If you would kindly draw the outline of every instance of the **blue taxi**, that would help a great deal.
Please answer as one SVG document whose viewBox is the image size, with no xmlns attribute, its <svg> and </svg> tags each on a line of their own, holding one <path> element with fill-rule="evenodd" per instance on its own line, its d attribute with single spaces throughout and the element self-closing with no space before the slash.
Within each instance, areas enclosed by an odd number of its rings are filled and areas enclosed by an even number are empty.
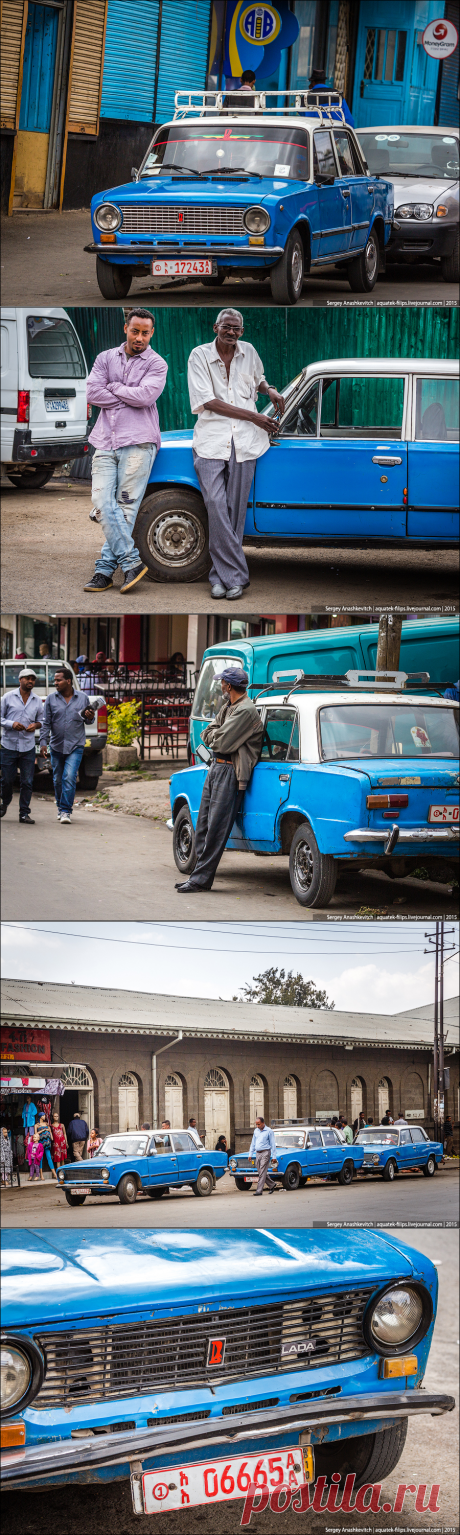
<svg viewBox="0 0 460 1535">
<path fill-rule="evenodd" d="M 357 1170 L 362 1168 L 364 1156 L 360 1143 L 349 1145 L 333 1127 L 299 1126 L 280 1127 L 275 1130 L 276 1153 L 271 1159 L 269 1166 L 269 1176 L 272 1181 L 281 1183 L 286 1190 L 292 1191 L 305 1186 L 309 1178 L 316 1177 L 335 1179 L 342 1185 L 350 1185 Z M 242 1191 L 249 1189 L 258 1176 L 255 1160 L 246 1152 L 232 1155 L 229 1160 L 229 1174 L 234 1177 L 237 1188 Z"/>
<path fill-rule="evenodd" d="M 425 1177 L 432 1177 L 443 1158 L 444 1153 L 442 1143 L 431 1141 L 422 1126 L 405 1124 L 403 1125 L 384 1125 L 367 1127 L 360 1130 L 354 1143 L 355 1148 L 359 1146 L 363 1148 L 363 1159 L 361 1170 L 363 1174 L 379 1175 L 386 1181 L 392 1181 L 400 1172 L 420 1169 Z"/>
<path fill-rule="evenodd" d="M 83 1206 L 87 1195 L 99 1196 L 116 1195 L 122 1204 L 134 1203 L 139 1193 L 145 1193 L 152 1199 L 159 1199 L 171 1189 L 191 1186 L 197 1196 L 205 1197 L 211 1195 L 218 1179 L 224 1175 L 227 1167 L 227 1156 L 221 1152 L 207 1151 L 197 1135 L 188 1131 L 169 1131 L 112 1133 L 106 1137 L 94 1158 L 65 1165 L 58 1170 L 58 1183 L 71 1207 Z"/>
<path fill-rule="evenodd" d="M 174 120 L 157 128 L 139 170 L 131 172 L 135 181 L 96 193 L 91 204 L 93 242 L 84 249 L 97 257 L 97 281 L 104 299 L 121 299 L 128 294 L 133 276 L 151 276 L 154 283 L 197 280 L 218 287 L 228 274 L 270 279 L 272 295 L 276 303 L 294 305 L 300 297 L 305 276 L 333 263 L 347 278 L 354 292 L 371 292 L 385 261 L 385 248 L 390 237 L 394 210 L 393 183 L 380 175 L 371 175 L 355 132 L 345 121 L 341 99 L 336 93 L 282 92 L 255 92 L 249 103 L 238 93 L 226 98 L 219 91 L 176 92 Z"/>
</svg>

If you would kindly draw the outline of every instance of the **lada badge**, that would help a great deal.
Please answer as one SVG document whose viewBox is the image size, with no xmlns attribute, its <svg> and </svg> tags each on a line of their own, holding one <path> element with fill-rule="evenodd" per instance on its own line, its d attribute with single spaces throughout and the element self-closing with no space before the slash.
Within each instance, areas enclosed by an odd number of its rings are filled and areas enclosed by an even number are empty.
<svg viewBox="0 0 460 1535">
<path fill-rule="evenodd" d="M 281 1359 L 287 1359 L 292 1355 L 297 1356 L 303 1354 L 311 1354 L 316 1351 L 317 1338 L 303 1339 L 294 1339 L 281 1345 Z"/>
<path fill-rule="evenodd" d="M 387 787 L 399 785 L 418 785 L 422 782 L 420 776 L 405 776 L 407 777 L 389 778 L 382 778 L 377 780 L 379 785 Z"/>
<path fill-rule="evenodd" d="M 179 224 L 184 222 L 184 212 L 182 211 L 178 211 L 177 216 Z"/>
<path fill-rule="evenodd" d="M 207 1364 L 207 1368 L 222 1366 L 224 1361 L 226 1344 L 226 1338 L 210 1338 L 208 1341 Z"/>
</svg>

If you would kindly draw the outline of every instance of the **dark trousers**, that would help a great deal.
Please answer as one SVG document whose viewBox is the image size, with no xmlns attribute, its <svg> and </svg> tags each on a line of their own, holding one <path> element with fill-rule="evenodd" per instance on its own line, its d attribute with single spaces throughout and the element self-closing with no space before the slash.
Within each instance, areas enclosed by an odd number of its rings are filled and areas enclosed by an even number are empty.
<svg viewBox="0 0 460 1535">
<path fill-rule="evenodd" d="M 19 810 L 20 817 L 27 815 L 29 810 L 33 787 L 35 764 L 35 747 L 25 752 L 11 751 L 3 746 L 1 755 L 2 763 L 2 804 L 7 807 L 11 802 L 16 774 L 19 767 L 20 783 Z"/>
<path fill-rule="evenodd" d="M 195 838 L 197 861 L 190 879 L 192 885 L 211 889 L 217 868 L 223 853 L 237 813 L 243 800 L 244 791 L 239 791 L 235 771 L 232 763 L 214 761 L 211 766 L 205 780 L 196 827 Z"/>
</svg>

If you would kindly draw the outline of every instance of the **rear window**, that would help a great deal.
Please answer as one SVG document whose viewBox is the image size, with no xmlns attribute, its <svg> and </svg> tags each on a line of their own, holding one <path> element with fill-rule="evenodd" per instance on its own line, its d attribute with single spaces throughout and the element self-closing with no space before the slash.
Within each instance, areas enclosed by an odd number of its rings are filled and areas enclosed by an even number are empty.
<svg viewBox="0 0 460 1535">
<path fill-rule="evenodd" d="M 213 720 L 224 702 L 219 678 L 223 670 L 229 665 L 242 664 L 240 657 L 232 656 L 219 656 L 206 659 L 202 666 L 193 702 L 191 713 L 193 718 L 204 718 L 208 720 Z"/>
<path fill-rule="evenodd" d="M 439 709 L 427 706 L 395 705 L 362 703 L 328 706 L 320 710 L 320 729 L 323 760 L 419 757 L 437 757 L 456 758 L 458 754 L 458 710 L 446 707 Z"/>
<path fill-rule="evenodd" d="M 459 440 L 459 379 L 438 379 L 425 378 L 416 380 L 416 405 L 415 440 L 447 442 Z"/>
<path fill-rule="evenodd" d="M 81 379 L 86 377 L 86 368 L 84 356 L 75 331 L 69 320 L 37 315 L 27 315 L 28 360 L 29 373 L 32 378 L 52 378 Z"/>
</svg>

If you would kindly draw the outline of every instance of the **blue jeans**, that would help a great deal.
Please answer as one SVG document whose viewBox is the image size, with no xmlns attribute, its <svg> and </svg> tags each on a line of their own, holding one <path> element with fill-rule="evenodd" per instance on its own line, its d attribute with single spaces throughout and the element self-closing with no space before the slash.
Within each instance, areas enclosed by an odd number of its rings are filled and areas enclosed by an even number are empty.
<svg viewBox="0 0 460 1535">
<path fill-rule="evenodd" d="M 123 447 L 117 450 L 96 450 L 93 457 L 92 470 L 92 495 L 93 505 L 101 514 L 101 523 L 106 539 L 95 565 L 96 572 L 110 577 L 120 565 L 125 575 L 140 563 L 140 556 L 131 534 L 157 451 L 156 445 L 147 443 Z"/>
<path fill-rule="evenodd" d="M 75 796 L 77 776 L 84 750 L 84 746 L 74 748 L 68 755 L 58 752 L 54 748 L 50 747 L 50 753 L 53 775 L 54 789 L 57 808 L 60 812 L 71 815 Z"/>
<path fill-rule="evenodd" d="M 50 1149 L 49 1147 L 44 1146 L 43 1159 L 47 1159 L 46 1160 L 52 1173 L 54 1170 L 54 1164 L 52 1160 Z"/>
<path fill-rule="evenodd" d="M 1 755 L 2 765 L 2 804 L 7 807 L 11 802 L 16 774 L 19 767 L 20 781 L 19 816 L 26 816 L 29 810 L 33 787 L 35 764 L 35 744 L 32 749 L 24 752 L 12 751 L 3 746 Z"/>
</svg>

